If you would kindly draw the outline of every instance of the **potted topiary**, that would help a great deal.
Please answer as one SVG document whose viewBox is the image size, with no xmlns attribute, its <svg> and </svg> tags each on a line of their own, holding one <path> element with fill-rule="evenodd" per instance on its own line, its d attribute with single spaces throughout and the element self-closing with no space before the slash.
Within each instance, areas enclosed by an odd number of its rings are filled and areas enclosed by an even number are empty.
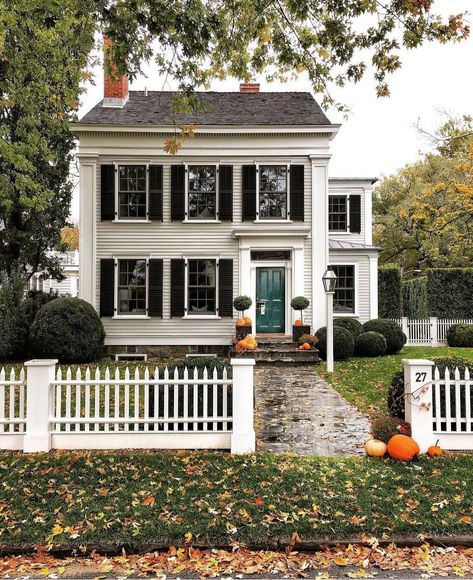
<svg viewBox="0 0 473 580">
<path fill-rule="evenodd" d="M 302 296 L 296 296 L 291 301 L 291 307 L 296 311 L 300 311 L 300 318 L 295 321 L 293 325 L 293 341 L 298 342 L 300 337 L 305 334 L 310 334 L 310 325 L 303 325 L 303 312 L 309 305 L 309 301 L 306 297 Z"/>
<path fill-rule="evenodd" d="M 233 302 L 234 307 L 240 314 L 240 318 L 237 319 L 236 324 L 236 338 L 237 342 L 243 339 L 248 335 L 252 334 L 252 322 L 250 317 L 245 316 L 245 311 L 252 306 L 252 299 L 248 296 L 244 295 L 240 295 L 235 298 Z"/>
</svg>

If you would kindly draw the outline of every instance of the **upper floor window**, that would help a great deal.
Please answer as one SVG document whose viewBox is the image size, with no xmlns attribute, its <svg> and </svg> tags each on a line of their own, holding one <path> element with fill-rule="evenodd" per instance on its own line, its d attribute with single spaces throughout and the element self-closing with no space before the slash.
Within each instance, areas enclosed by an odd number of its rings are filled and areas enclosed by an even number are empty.
<svg viewBox="0 0 473 580">
<path fill-rule="evenodd" d="M 216 219 L 217 213 L 217 171 L 215 166 L 188 166 L 188 219 L 197 220 L 212 220 Z"/>
<path fill-rule="evenodd" d="M 146 219 L 147 209 L 146 165 L 118 165 L 118 217 L 128 219 Z"/>
<path fill-rule="evenodd" d="M 287 219 L 288 209 L 288 175 L 287 166 L 259 166 L 259 219 Z"/>
<path fill-rule="evenodd" d="M 343 232 L 347 231 L 348 227 L 348 197 L 345 195 L 329 195 L 329 231 L 338 232 L 342 231 Z"/>
<path fill-rule="evenodd" d="M 334 302 L 334 313 L 340 313 L 351 314 L 355 313 L 355 267 L 352 265 L 334 265 L 329 268 L 334 271 L 337 277 L 333 304 Z"/>
<path fill-rule="evenodd" d="M 124 259 L 118 261 L 118 314 L 146 315 L 146 259 Z"/>
<path fill-rule="evenodd" d="M 187 281 L 188 303 L 188 313 L 191 315 L 207 315 L 216 314 L 217 304 L 216 305 L 217 292 L 216 260 L 208 259 L 189 259 L 187 263 L 188 276 Z"/>
</svg>

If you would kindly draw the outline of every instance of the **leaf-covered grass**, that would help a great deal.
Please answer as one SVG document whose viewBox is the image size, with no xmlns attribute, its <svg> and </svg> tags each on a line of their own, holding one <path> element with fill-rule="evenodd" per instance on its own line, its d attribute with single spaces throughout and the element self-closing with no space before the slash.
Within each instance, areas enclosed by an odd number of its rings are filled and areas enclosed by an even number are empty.
<svg viewBox="0 0 473 580">
<path fill-rule="evenodd" d="M 422 534 L 430 535 L 467 534 L 472 533 L 473 497 L 473 456 L 455 456 L 435 459 L 423 458 L 407 465 L 387 459 L 302 457 L 291 455 L 257 454 L 235 457 L 224 453 L 145 453 L 141 452 L 103 453 L 70 452 L 39 455 L 6 454 L 0 457 L 0 545 L 2 549 L 51 544 L 56 548 L 71 548 L 78 546 L 114 547 L 125 544 L 143 548 L 158 544 L 247 542 L 253 545 L 296 533 L 303 539 L 348 538 L 367 534 L 385 538 Z"/>
<path fill-rule="evenodd" d="M 394 373 L 402 369 L 402 359 L 408 358 L 413 359 L 452 356 L 464 358 L 473 362 L 473 348 L 427 347 L 404 347 L 400 354 L 375 358 L 355 357 L 345 361 L 335 361 L 333 376 L 325 372 L 325 363 L 316 369 L 317 373 L 334 386 L 337 391 L 363 413 L 369 416 L 387 414 L 387 397 L 388 387 Z"/>
</svg>

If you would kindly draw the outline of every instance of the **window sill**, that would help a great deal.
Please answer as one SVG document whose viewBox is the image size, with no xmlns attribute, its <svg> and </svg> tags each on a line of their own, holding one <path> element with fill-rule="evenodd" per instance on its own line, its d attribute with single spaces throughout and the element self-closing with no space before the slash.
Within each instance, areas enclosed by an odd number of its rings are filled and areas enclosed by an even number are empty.
<svg viewBox="0 0 473 580">
<path fill-rule="evenodd" d="M 294 222 L 292 220 L 284 219 L 258 219 L 253 221 L 253 223 L 258 224 L 268 223 L 273 224 L 282 224 L 280 223 L 290 224 Z"/>
<path fill-rule="evenodd" d="M 329 235 L 334 235 L 332 236 L 341 235 L 348 235 L 353 233 L 347 230 L 344 231 L 340 230 L 329 230 Z"/>
<path fill-rule="evenodd" d="M 221 318 L 220 316 L 216 315 L 186 315 L 182 317 L 182 320 L 220 320 Z"/>
<path fill-rule="evenodd" d="M 113 222 L 111 223 L 120 223 L 120 224 L 124 223 L 128 224 L 145 223 L 152 223 L 152 221 L 148 219 L 115 219 L 111 221 Z"/>
<path fill-rule="evenodd" d="M 137 319 L 142 320 L 147 320 L 151 319 L 151 317 L 147 315 L 115 315 L 111 318 L 113 319 L 126 320 L 135 320 Z"/>
<path fill-rule="evenodd" d="M 218 224 L 223 223 L 219 220 L 197 220 L 199 219 L 192 220 L 186 219 L 188 220 L 182 220 L 182 223 L 185 224 Z"/>
<path fill-rule="evenodd" d="M 334 313 L 333 316 L 335 318 L 359 318 L 359 314 L 357 313 Z"/>
</svg>

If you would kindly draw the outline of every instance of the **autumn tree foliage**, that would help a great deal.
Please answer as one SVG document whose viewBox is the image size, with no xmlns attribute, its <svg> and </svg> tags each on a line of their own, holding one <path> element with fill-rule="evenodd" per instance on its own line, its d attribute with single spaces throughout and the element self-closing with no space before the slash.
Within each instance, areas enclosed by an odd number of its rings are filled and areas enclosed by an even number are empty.
<svg viewBox="0 0 473 580">
<path fill-rule="evenodd" d="M 174 111 L 201 107 L 195 88 L 208 88 L 210 81 L 230 76 L 246 80 L 263 74 L 268 79 L 286 79 L 305 73 L 325 107 L 336 103 L 330 88 L 359 81 L 367 70 L 373 70 L 379 96 L 389 95 L 387 76 L 401 66 L 399 51 L 400 47 L 417 48 L 427 41 L 458 41 L 469 35 L 469 28 L 462 14 L 453 14 L 444 20 L 435 13 L 434 0 L 185 0 L 60 0 L 5 0 L 0 6 L 0 216 L 0 269 L 10 278 L 15 271 L 25 278 L 40 270 L 57 278 L 59 263 L 47 251 L 59 245 L 61 229 L 67 224 L 72 188 L 68 175 L 73 144 L 68 122 L 75 120 L 79 100 L 94 44 L 105 32 L 112 42 L 109 68 L 136 78 L 146 60 L 154 59 L 156 72 L 175 80 L 178 88 Z M 192 127 L 182 127 L 176 132 L 181 139 L 192 136 Z M 176 139 L 168 144 L 169 151 L 174 153 L 179 144 Z"/>
<path fill-rule="evenodd" d="M 396 263 L 406 271 L 436 267 L 464 267 L 473 265 L 473 119 L 468 116 L 449 119 L 431 136 L 435 143 L 435 151 L 428 153 L 417 163 L 409 165 L 382 181 L 375 194 L 374 204 L 375 228 L 374 234 L 375 242 L 384 248 L 380 258 L 381 263 Z"/>
<path fill-rule="evenodd" d="M 67 251 L 74 251 L 79 249 L 79 230 L 78 226 L 66 226 L 61 231 L 61 237 L 62 241 L 65 245 Z"/>
</svg>

